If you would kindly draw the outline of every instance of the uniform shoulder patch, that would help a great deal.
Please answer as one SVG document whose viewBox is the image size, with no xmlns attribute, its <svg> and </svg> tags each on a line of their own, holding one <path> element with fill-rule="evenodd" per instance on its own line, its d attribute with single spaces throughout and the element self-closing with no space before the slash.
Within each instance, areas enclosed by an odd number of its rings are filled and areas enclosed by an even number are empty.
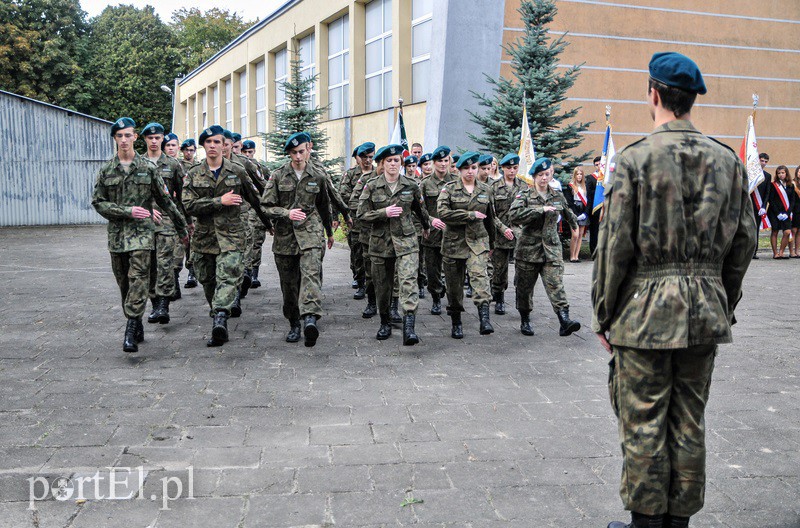
<svg viewBox="0 0 800 528">
<path fill-rule="evenodd" d="M 735 150 L 728 145 L 713 137 L 709 136 L 707 136 L 709 139 L 725 148 L 727 150 L 732 154 L 738 159 L 738 156 Z"/>
</svg>

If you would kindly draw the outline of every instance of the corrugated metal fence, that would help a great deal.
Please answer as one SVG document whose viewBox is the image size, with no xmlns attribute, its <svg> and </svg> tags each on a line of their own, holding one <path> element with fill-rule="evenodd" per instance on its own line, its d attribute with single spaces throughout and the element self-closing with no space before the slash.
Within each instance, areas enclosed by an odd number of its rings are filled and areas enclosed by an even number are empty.
<svg viewBox="0 0 800 528">
<path fill-rule="evenodd" d="M 87 224 L 94 224 L 106 222 L 92 209 L 91 198 L 96 174 L 102 164 L 114 154 L 113 140 L 110 136 L 110 122 L 16 95 L 0 91 L 0 206 L 0 226 Z"/>
</svg>

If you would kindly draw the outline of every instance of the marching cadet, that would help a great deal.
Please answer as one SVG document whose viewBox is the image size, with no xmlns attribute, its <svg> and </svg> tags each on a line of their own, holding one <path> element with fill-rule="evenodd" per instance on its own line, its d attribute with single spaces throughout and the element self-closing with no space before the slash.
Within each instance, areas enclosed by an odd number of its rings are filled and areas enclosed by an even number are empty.
<svg viewBox="0 0 800 528">
<path fill-rule="evenodd" d="M 144 340 L 144 331 L 141 319 L 145 310 L 149 285 L 151 252 L 154 248 L 155 229 L 151 211 L 154 200 L 171 219 L 180 237 L 184 239 L 187 235 L 185 219 L 168 194 L 163 180 L 157 168 L 134 150 L 133 146 L 137 136 L 135 130 L 136 124 L 131 118 L 123 117 L 114 122 L 111 128 L 111 134 L 117 146 L 117 154 L 99 171 L 92 197 L 92 204 L 99 214 L 108 220 L 108 244 L 113 272 L 121 293 L 122 303 L 127 322 L 123 343 L 123 352 L 138 352 L 138 344 Z"/>
<path fill-rule="evenodd" d="M 441 300 L 445 292 L 445 286 L 442 280 L 442 231 L 445 227 L 445 223 L 438 217 L 437 206 L 437 201 L 443 187 L 453 179 L 449 171 L 450 163 L 450 148 L 446 146 L 438 146 L 431 155 L 434 167 L 434 173 L 422 181 L 420 185 L 426 209 L 429 215 L 432 229 L 427 238 L 423 238 L 423 260 L 426 266 L 426 273 L 428 284 L 428 290 L 431 294 L 432 300 L 431 314 L 438 315 L 442 314 Z"/>
<path fill-rule="evenodd" d="M 432 153 L 425 153 L 420 157 L 419 162 L 420 169 L 421 173 L 420 178 L 421 180 L 426 178 L 432 175 L 434 171 L 434 165 L 432 155 Z"/>
<path fill-rule="evenodd" d="M 567 336 L 580 329 L 580 323 L 569 318 L 569 307 L 563 287 L 563 261 L 562 248 L 557 229 L 559 216 L 568 223 L 573 232 L 578 228 L 577 219 L 562 194 L 549 185 L 551 161 L 544 157 L 536 160 L 528 173 L 534 178 L 534 186 L 529 189 L 521 189 L 511 204 L 508 217 L 512 224 L 522 226 L 516 246 L 515 264 L 516 306 L 521 318 L 520 330 L 523 335 L 532 336 L 534 332 L 530 324 L 533 291 L 540 274 L 550 302 L 560 322 L 559 336 Z"/>
<path fill-rule="evenodd" d="M 418 238 L 418 247 L 417 249 L 419 254 L 417 279 L 418 287 L 418 296 L 421 300 L 425 298 L 425 287 L 427 283 L 427 279 L 425 273 L 424 259 L 422 253 L 423 227 L 415 215 L 412 217 Z M 418 163 L 419 159 L 413 155 L 409 155 L 402 161 L 405 169 L 405 176 L 415 182 L 419 186 L 422 177 L 417 174 L 421 174 L 418 168 Z"/>
<path fill-rule="evenodd" d="M 493 272 L 491 282 L 492 297 L 495 303 L 495 314 L 502 315 L 506 314 L 504 294 L 508 287 L 508 276 L 509 260 L 514 251 L 516 244 L 516 240 L 513 230 L 506 226 L 510 226 L 509 215 L 509 209 L 515 197 L 523 188 L 523 182 L 517 178 L 520 157 L 513 153 L 509 153 L 501 160 L 500 164 L 503 175 L 500 179 L 491 181 L 496 218 L 505 228 L 498 228 L 491 260 L 493 265 Z"/>
<path fill-rule="evenodd" d="M 162 145 L 162 149 L 166 155 L 172 158 L 177 160 L 178 156 L 179 148 L 179 139 L 177 135 L 173 133 L 165 134 Z"/>
<path fill-rule="evenodd" d="M 333 234 L 330 203 L 324 176 L 313 170 L 307 160 L 311 139 L 307 132 L 298 132 L 288 138 L 284 150 L 292 160 L 274 172 L 268 182 L 262 198 L 262 204 L 268 216 L 274 220 L 273 251 L 283 296 L 283 313 L 290 324 L 290 330 L 286 338 L 287 342 L 298 342 L 301 334 L 301 317 L 304 325 L 305 346 L 313 348 L 320 334 L 316 323 L 322 314 L 321 303 L 322 261 L 325 233 L 329 249 L 333 244 Z"/>
<path fill-rule="evenodd" d="M 494 211 L 489 186 L 476 180 L 480 154 L 476 152 L 467 152 L 460 156 L 457 166 L 460 173 L 460 178 L 444 185 L 437 201 L 438 218 L 445 223 L 441 252 L 447 288 L 448 310 L 452 324 L 451 337 L 458 339 L 463 338 L 461 315 L 463 311 L 463 285 L 466 273 L 469 272 L 473 285 L 473 301 L 478 310 L 480 321 L 480 335 L 488 335 L 494 331 L 490 322 L 489 309 L 490 296 L 487 269 L 488 254 L 492 247 L 495 232 Z"/>
<path fill-rule="evenodd" d="M 616 155 L 616 168 L 606 176 L 604 204 L 605 216 L 601 223 L 592 283 L 593 329 L 604 348 L 612 355 L 609 387 L 623 455 L 623 477 L 619 492 L 626 510 L 631 511 L 632 523 L 611 522 L 609 528 L 687 528 L 691 516 L 702 510 L 706 488 L 705 412 L 718 344 L 731 342 L 736 307 L 742 296 L 742 283 L 756 244 L 746 168 L 733 150 L 698 131 L 691 122 L 691 110 L 698 94 L 707 92 L 699 67 L 685 55 L 669 52 L 654 54 L 649 64 L 647 104 L 655 128 L 650 135 L 632 144 Z M 775 526 L 774 518 L 766 513 L 759 525 Z"/>
<path fill-rule="evenodd" d="M 170 301 L 180 299 L 179 278 L 174 266 L 176 248 L 180 243 L 174 226 L 168 215 L 164 216 L 163 211 L 154 204 L 153 215 L 155 223 L 155 248 L 151 258 L 149 294 L 153 309 L 148 318 L 148 323 L 168 324 L 170 320 L 169 309 Z M 185 219 L 186 215 L 181 199 L 184 173 L 179 162 L 162 151 L 162 145 L 164 138 L 164 127 L 158 123 L 148 123 L 141 132 L 147 147 L 147 159 L 155 165 L 166 186 L 165 190 Z"/>
<path fill-rule="evenodd" d="M 244 217 L 241 213 L 243 199 L 248 202 L 267 226 L 271 223 L 260 207 L 258 193 L 243 167 L 222 155 L 225 147 L 225 131 L 220 125 L 212 125 L 201 133 L 199 140 L 206 152 L 206 159 L 190 169 L 185 180 L 183 200 L 187 212 L 196 218 L 196 227 L 191 244 L 195 267 L 213 316 L 211 337 L 207 342 L 207 346 L 220 346 L 228 340 L 227 320 L 233 308 L 243 270 L 243 256 L 245 245 Z"/>
<path fill-rule="evenodd" d="M 195 159 L 196 151 L 196 142 L 192 137 L 182 142 L 180 149 L 182 156 L 180 162 L 184 168 L 184 172 L 188 172 L 191 167 L 197 163 Z"/>
<path fill-rule="evenodd" d="M 359 179 L 363 177 L 368 179 L 374 170 L 373 163 L 375 145 L 371 142 L 365 142 L 354 149 L 353 154 L 357 162 L 356 166 L 345 172 L 340 182 L 339 192 L 343 199 L 347 202 L 350 215 L 354 222 L 353 227 L 348 230 L 347 239 L 350 250 L 350 266 L 353 273 L 353 287 L 357 290 L 352 297 L 357 300 L 364 299 L 368 294 L 372 304 L 375 304 L 375 296 L 374 287 L 371 282 L 368 289 L 364 260 L 363 249 L 359 239 L 362 226 L 357 217 L 357 211 L 360 195 L 355 195 L 354 189 Z"/>
<path fill-rule="evenodd" d="M 419 267 L 419 252 L 418 239 L 415 234 L 426 235 L 429 228 L 428 216 L 422 205 L 422 200 L 419 187 L 414 179 L 400 175 L 403 147 L 399 145 L 388 145 L 378 150 L 374 157 L 384 174 L 372 179 L 366 184 L 360 198 L 357 216 L 364 222 L 370 225 L 370 252 L 372 271 L 381 323 L 376 338 L 381 341 L 391 337 L 390 308 L 395 280 L 399 283 L 399 295 L 403 311 L 403 345 L 415 345 L 420 341 L 415 332 L 415 317 L 418 304 L 417 276 Z M 421 225 L 419 233 L 412 219 L 413 214 Z"/>
<path fill-rule="evenodd" d="M 419 158 L 412 155 L 408 155 L 403 161 L 403 166 L 405 170 L 405 176 L 410 177 L 416 178 L 418 164 L 419 162 Z"/>
<path fill-rule="evenodd" d="M 250 217 L 250 222 L 253 233 L 253 244 L 250 265 L 250 275 L 251 281 L 250 288 L 256 289 L 260 287 L 259 270 L 262 259 L 263 247 L 268 229 L 253 212 Z M 246 140 L 242 142 L 241 154 L 246 157 L 258 165 L 262 177 L 266 182 L 270 177 L 270 172 L 268 166 L 263 161 L 255 159 L 255 152 L 256 146 L 254 140 Z"/>
<path fill-rule="evenodd" d="M 181 270 L 185 256 L 186 266 L 188 272 L 188 276 L 184 286 L 186 288 L 195 288 L 198 284 L 195 274 L 190 247 L 190 242 L 180 244 L 176 251 L 176 269 Z M 184 176 L 191 167 L 195 165 L 196 143 L 192 137 L 183 141 L 180 146 L 181 156 L 179 160 L 184 170 Z M 186 219 L 189 223 L 188 230 L 190 239 L 193 233 L 194 225 L 192 217 L 190 216 Z"/>
<path fill-rule="evenodd" d="M 493 157 L 489 155 L 481 155 L 478 162 L 479 168 L 478 173 L 476 177 L 477 181 L 490 185 L 491 184 L 489 176 L 489 172 L 493 161 Z"/>
</svg>

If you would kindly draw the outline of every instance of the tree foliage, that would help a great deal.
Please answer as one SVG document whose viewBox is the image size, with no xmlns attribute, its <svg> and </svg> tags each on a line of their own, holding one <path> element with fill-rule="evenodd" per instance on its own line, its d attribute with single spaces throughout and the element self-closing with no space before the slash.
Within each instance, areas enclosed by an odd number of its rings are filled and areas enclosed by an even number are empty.
<svg viewBox="0 0 800 528">
<path fill-rule="evenodd" d="M 561 164 L 565 172 L 589 159 L 592 152 L 574 152 L 582 143 L 581 133 L 587 129 L 591 123 L 572 121 L 578 113 L 578 107 L 564 112 L 561 107 L 567 97 L 566 92 L 572 87 L 580 72 L 580 65 L 558 71 L 559 56 L 569 44 L 562 37 L 552 38 L 548 33 L 548 26 L 553 20 L 557 10 L 553 0 L 523 0 L 519 12 L 524 25 L 524 33 L 522 37 L 504 48 L 511 58 L 511 63 L 514 79 L 486 77 L 493 89 L 492 97 L 472 91 L 480 107 L 485 108 L 485 114 L 469 111 L 472 121 L 479 125 L 482 131 L 481 135 L 468 134 L 471 139 L 498 157 L 518 150 L 521 133 L 523 99 L 526 103 L 530 127 L 537 154 L 548 157 Z"/>
<path fill-rule="evenodd" d="M 185 73 L 191 71 L 207 60 L 256 22 L 246 21 L 236 13 L 230 13 L 228 9 L 212 8 L 203 13 L 199 8 L 180 8 L 172 14 L 172 26 L 176 34 Z"/>
</svg>

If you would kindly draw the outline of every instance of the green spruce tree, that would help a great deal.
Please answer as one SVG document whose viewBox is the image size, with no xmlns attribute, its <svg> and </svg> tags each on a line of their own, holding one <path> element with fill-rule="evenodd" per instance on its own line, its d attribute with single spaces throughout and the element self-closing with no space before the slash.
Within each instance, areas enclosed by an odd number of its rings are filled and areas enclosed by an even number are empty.
<svg viewBox="0 0 800 528">
<path fill-rule="evenodd" d="M 561 37 L 553 39 L 548 33 L 548 25 L 553 21 L 557 8 L 552 0 L 523 0 L 519 12 L 525 27 L 523 37 L 503 48 L 510 56 L 514 79 L 485 77 L 493 89 L 493 96 L 472 92 L 480 107 L 486 108 L 485 114 L 469 111 L 472 121 L 481 127 L 481 135 L 469 134 L 469 138 L 498 157 L 518 150 L 521 134 L 523 99 L 526 103 L 530 127 L 537 155 L 549 157 L 562 166 L 561 179 L 574 167 L 580 165 L 591 157 L 592 152 L 577 152 L 583 139 L 581 135 L 591 123 L 572 121 L 578 113 L 578 107 L 563 112 L 562 105 L 580 72 L 580 65 L 558 71 L 559 56 L 569 44 Z"/>
<path fill-rule="evenodd" d="M 294 133 L 304 131 L 310 134 L 313 144 L 314 151 L 327 170 L 339 166 L 342 162 L 342 158 L 326 159 L 325 155 L 328 139 L 326 133 L 320 128 L 319 124 L 329 107 L 311 107 L 312 90 L 320 75 L 304 77 L 302 73 L 302 61 L 297 50 L 292 50 L 292 58 L 290 62 L 290 74 L 289 79 L 279 84 L 285 90 L 286 106 L 285 110 L 271 112 L 272 120 L 275 125 L 273 130 L 263 135 L 266 140 L 267 149 L 274 161 L 271 165 L 275 167 L 285 164 L 284 146 L 289 137 Z"/>
</svg>

